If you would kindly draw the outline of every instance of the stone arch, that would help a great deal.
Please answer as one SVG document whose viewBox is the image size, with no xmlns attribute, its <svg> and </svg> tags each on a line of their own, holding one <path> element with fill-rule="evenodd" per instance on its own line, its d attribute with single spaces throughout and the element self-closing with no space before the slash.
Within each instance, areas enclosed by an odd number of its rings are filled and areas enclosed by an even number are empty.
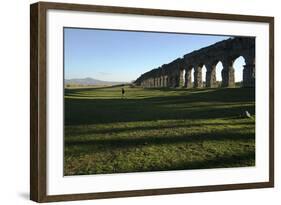
<svg viewBox="0 0 281 205">
<path fill-rule="evenodd" d="M 177 74 L 178 78 L 178 80 L 177 78 L 178 83 L 177 87 L 183 87 L 185 86 L 184 81 L 185 83 L 185 69 L 183 64 L 182 63 L 179 67 L 178 72 L 178 76 Z"/>
<path fill-rule="evenodd" d="M 162 80 L 161 84 L 161 87 L 165 87 L 165 78 L 164 73 L 161 77 L 161 82 Z"/>
<path fill-rule="evenodd" d="M 155 84 L 154 82 L 156 88 L 157 86 L 158 88 L 159 83 L 158 85 L 158 76 L 155 76 L 154 80 Z"/>
<path fill-rule="evenodd" d="M 183 69 L 182 73 L 183 77 L 183 82 L 182 82 L 184 86 L 185 88 L 186 86 L 186 82 L 185 84 L 186 79 L 185 75 L 186 73 L 186 69 Z"/>
<path fill-rule="evenodd" d="M 235 87 L 235 74 L 234 76 L 235 71 L 233 67 L 233 65 L 235 57 L 231 56 L 224 56 L 224 58 L 222 60 L 223 68 L 221 72 L 222 80 L 222 84 L 221 82 L 222 87 Z"/>
<path fill-rule="evenodd" d="M 244 54 L 245 62 L 245 63 L 243 71 L 243 87 L 255 87 L 255 56 L 254 52 L 249 51 L 245 56 Z"/>
<path fill-rule="evenodd" d="M 202 67 L 205 65 L 202 63 L 198 63 L 200 64 L 196 64 L 194 67 L 194 84 L 193 82 L 194 88 L 201 88 L 203 87 L 202 74 Z"/>
<path fill-rule="evenodd" d="M 218 81 L 221 81 L 222 77 L 221 76 L 221 72 L 223 68 L 222 61 L 220 60 L 213 60 L 215 61 L 211 61 L 205 64 L 206 66 L 207 71 L 206 76 L 206 87 L 215 88 L 215 87 L 219 87 L 221 83 Z"/>
<path fill-rule="evenodd" d="M 164 77 L 164 87 L 168 87 L 169 85 L 169 79 L 167 75 L 167 73 Z"/>
<path fill-rule="evenodd" d="M 206 67 L 207 71 L 206 76 L 206 87 L 217 87 L 217 80 L 221 81 L 221 87 L 235 87 L 235 74 L 236 76 L 236 81 L 241 81 L 241 74 L 243 77 L 243 87 L 255 87 L 255 38 L 251 37 L 233 37 L 214 44 L 189 53 L 167 64 L 163 64 L 162 66 L 145 73 L 140 76 L 135 82 L 137 85 L 150 86 L 178 87 L 183 85 L 188 88 L 191 87 L 202 87 L 204 79 L 204 67 L 202 77 L 202 62 Z M 234 60 L 240 56 L 244 56 L 245 64 L 242 71 L 237 71 Z M 149 83 L 151 77 L 154 78 L 154 83 Z M 219 67 L 221 68 L 222 63 L 222 69 L 219 74 Z M 193 84 L 192 82 L 192 77 L 195 76 Z M 191 72 L 195 69 L 194 75 Z M 185 74 L 183 72 L 185 68 Z"/>
<path fill-rule="evenodd" d="M 178 82 L 179 80 L 179 76 L 177 74 L 173 73 L 168 77 L 169 85 L 169 87 L 173 87 L 174 88 L 179 86 L 179 82 Z"/>
<path fill-rule="evenodd" d="M 194 87 L 194 74 L 195 70 L 193 66 L 191 69 L 191 79 L 192 87 Z"/>
<path fill-rule="evenodd" d="M 217 87 L 221 87 L 222 78 L 221 74 L 223 69 L 223 65 L 221 60 L 219 60 L 216 64 L 216 75 L 215 73 L 216 79 L 216 85 Z"/>
<path fill-rule="evenodd" d="M 205 86 L 210 88 L 215 87 L 217 87 L 216 76 L 216 66 L 218 61 L 216 60 L 212 60 L 214 61 L 211 61 L 205 64 L 206 70 L 205 82 Z"/>
<path fill-rule="evenodd" d="M 207 78 L 206 80 L 207 74 L 207 68 L 205 64 L 204 63 L 201 69 L 201 71 L 202 75 L 201 73 L 202 77 L 202 87 L 206 87 L 206 82 Z"/>
<path fill-rule="evenodd" d="M 174 80 L 173 87 L 175 88 L 180 86 L 180 73 L 179 75 L 178 73 L 174 75 Z"/>
<path fill-rule="evenodd" d="M 243 85 L 243 74 L 244 66 L 246 65 L 245 58 L 241 55 L 239 56 L 237 56 L 233 61 L 233 67 L 235 71 L 235 78 L 234 76 L 235 81 L 235 85 L 237 85 L 237 84 L 241 86 Z"/>
<path fill-rule="evenodd" d="M 193 78 L 194 74 L 194 66 L 192 65 L 187 65 L 185 69 L 185 82 L 184 87 L 188 88 L 192 88 L 193 86 L 194 76 Z"/>
</svg>

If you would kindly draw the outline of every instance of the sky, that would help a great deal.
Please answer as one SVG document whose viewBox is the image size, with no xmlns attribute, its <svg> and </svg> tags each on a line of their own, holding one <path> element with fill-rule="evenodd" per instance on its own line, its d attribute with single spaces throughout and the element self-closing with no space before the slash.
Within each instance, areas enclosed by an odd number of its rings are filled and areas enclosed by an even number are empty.
<svg viewBox="0 0 281 205">
<path fill-rule="evenodd" d="M 68 28 L 64 28 L 64 59 L 65 79 L 92 77 L 99 80 L 122 82 L 130 82 L 137 79 L 141 74 L 170 62 L 190 52 L 215 43 L 228 38 L 231 36 L 225 36 L 203 35 L 148 32 L 122 31 L 91 29 Z M 244 62 L 244 58 L 240 58 L 234 62 L 235 74 L 235 81 L 242 81 L 242 71 Z M 221 63 L 217 67 L 217 80 L 221 81 L 221 74 L 220 74 L 222 67 Z M 205 79 L 205 72 L 203 72 L 203 79 Z"/>
</svg>

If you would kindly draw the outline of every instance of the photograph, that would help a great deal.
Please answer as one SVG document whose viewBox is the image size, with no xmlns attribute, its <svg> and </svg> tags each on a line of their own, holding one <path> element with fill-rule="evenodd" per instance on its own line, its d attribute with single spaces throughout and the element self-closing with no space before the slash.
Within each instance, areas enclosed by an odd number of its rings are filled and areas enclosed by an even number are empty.
<svg viewBox="0 0 281 205">
<path fill-rule="evenodd" d="M 63 42 L 64 98 L 63 107 L 64 111 L 63 136 L 64 141 L 63 158 L 63 176 L 165 171 L 248 167 L 255 167 L 255 137 L 255 36 L 233 36 L 193 33 L 182 33 L 147 31 L 121 30 L 90 28 L 63 27 Z"/>
</svg>

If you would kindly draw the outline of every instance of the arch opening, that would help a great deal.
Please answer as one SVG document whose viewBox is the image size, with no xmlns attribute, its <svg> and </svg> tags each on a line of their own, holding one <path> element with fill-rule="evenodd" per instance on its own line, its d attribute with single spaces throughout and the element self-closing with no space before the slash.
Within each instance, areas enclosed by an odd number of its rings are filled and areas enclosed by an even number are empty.
<svg viewBox="0 0 281 205">
<path fill-rule="evenodd" d="M 181 84 L 186 85 L 186 78 L 185 77 L 186 73 L 186 69 L 183 69 L 182 74 L 183 77 L 182 78 L 183 83 Z"/>
<path fill-rule="evenodd" d="M 218 61 L 215 68 L 216 69 L 215 73 L 216 71 L 216 83 L 218 87 L 221 87 L 222 81 L 222 75 L 223 65 L 221 61 Z"/>
<path fill-rule="evenodd" d="M 233 62 L 233 66 L 235 73 L 234 72 L 235 80 L 235 87 L 242 87 L 243 83 L 243 73 L 244 65 L 246 64 L 245 62 L 245 58 L 242 56 L 238 56 L 240 57 L 235 58 Z"/>
<path fill-rule="evenodd" d="M 191 70 L 191 86 L 194 87 L 194 75 L 195 71 L 193 70 L 195 70 L 193 66 L 190 70 Z"/>
<path fill-rule="evenodd" d="M 207 69 L 205 65 L 203 65 L 201 69 L 202 75 L 202 87 L 206 87 L 206 77 Z"/>
</svg>

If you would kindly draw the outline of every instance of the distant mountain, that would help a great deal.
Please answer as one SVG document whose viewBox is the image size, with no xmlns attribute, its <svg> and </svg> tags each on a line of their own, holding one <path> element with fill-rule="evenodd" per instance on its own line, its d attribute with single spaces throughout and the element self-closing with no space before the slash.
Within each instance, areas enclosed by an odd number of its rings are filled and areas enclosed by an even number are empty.
<svg viewBox="0 0 281 205">
<path fill-rule="evenodd" d="M 89 78 L 85 78 L 69 79 L 65 79 L 65 84 L 68 85 L 80 85 L 84 86 L 89 85 L 105 85 L 107 86 L 112 85 L 125 84 L 128 82 L 118 82 L 104 81 L 92 78 L 91 78 L 87 77 Z"/>
</svg>

